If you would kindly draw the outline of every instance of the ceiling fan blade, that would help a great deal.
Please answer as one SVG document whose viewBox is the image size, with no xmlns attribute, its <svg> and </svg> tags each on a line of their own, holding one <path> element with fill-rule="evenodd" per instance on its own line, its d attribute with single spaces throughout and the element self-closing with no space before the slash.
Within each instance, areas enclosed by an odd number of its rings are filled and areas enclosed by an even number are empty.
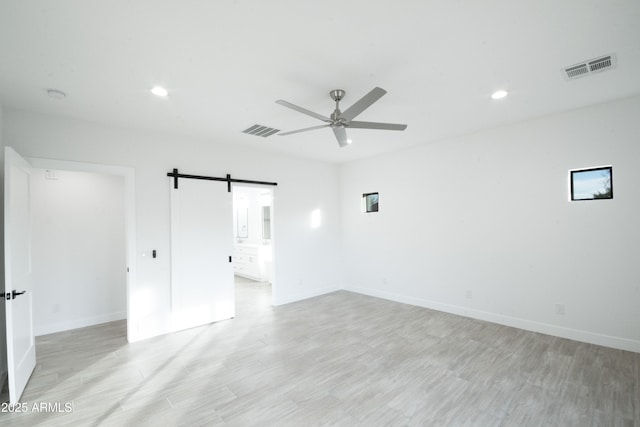
<svg viewBox="0 0 640 427">
<path fill-rule="evenodd" d="M 346 121 L 350 121 L 369 107 L 387 93 L 383 88 L 376 87 L 346 110 L 342 113 L 340 117 L 345 119 Z"/>
<path fill-rule="evenodd" d="M 372 122 L 356 121 L 352 121 L 346 126 L 352 128 L 370 129 L 393 130 L 397 130 L 401 131 L 406 129 L 407 125 L 405 124 L 396 124 L 390 123 Z"/>
<path fill-rule="evenodd" d="M 326 125 L 322 125 L 305 128 L 286 132 L 279 133 L 278 135 L 282 136 L 303 132 L 318 129 L 328 127 L 331 125 L 327 124 Z"/>
<path fill-rule="evenodd" d="M 304 108 L 283 100 L 277 100 L 275 102 L 281 105 L 310 116 L 318 119 L 324 121 L 330 121 L 331 119 L 327 117 Z"/>
<path fill-rule="evenodd" d="M 340 146 L 340 147 L 344 147 L 349 144 L 345 128 L 341 126 L 335 126 L 337 127 L 332 127 L 333 131 Z"/>
</svg>

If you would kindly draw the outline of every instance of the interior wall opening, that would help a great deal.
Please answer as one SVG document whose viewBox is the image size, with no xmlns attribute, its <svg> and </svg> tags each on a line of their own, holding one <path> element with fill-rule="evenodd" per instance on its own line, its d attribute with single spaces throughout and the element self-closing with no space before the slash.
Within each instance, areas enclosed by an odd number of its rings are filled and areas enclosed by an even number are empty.
<svg viewBox="0 0 640 427">
<path fill-rule="evenodd" d="M 34 331 L 36 336 L 80 328 L 127 318 L 127 272 L 125 218 L 125 181 L 123 176 L 89 172 L 34 168 L 32 172 L 32 259 L 34 287 Z"/>
<path fill-rule="evenodd" d="M 236 295 L 236 317 L 247 311 L 271 307 L 274 281 L 273 189 L 262 186 L 248 186 L 234 185 L 233 190 L 233 235 L 234 243 L 232 261 L 234 273 L 234 284 Z"/>
</svg>

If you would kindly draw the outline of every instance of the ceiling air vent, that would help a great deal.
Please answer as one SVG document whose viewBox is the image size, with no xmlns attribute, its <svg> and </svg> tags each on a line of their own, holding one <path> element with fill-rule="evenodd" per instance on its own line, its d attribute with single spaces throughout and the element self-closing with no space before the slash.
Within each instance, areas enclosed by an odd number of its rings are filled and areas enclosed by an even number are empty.
<svg viewBox="0 0 640 427">
<path fill-rule="evenodd" d="M 276 129 L 261 125 L 256 124 L 242 131 L 244 133 L 257 136 L 267 137 L 279 132 L 279 129 Z"/>
<path fill-rule="evenodd" d="M 609 55 L 586 61 L 564 68 L 563 73 L 565 80 L 571 80 L 611 69 L 616 67 L 616 58 L 615 54 Z"/>
<path fill-rule="evenodd" d="M 593 73 L 593 72 L 604 71 L 605 69 L 612 68 L 612 61 L 611 56 L 607 56 L 605 57 L 599 58 L 591 61 L 588 63 L 589 67 L 589 71 Z"/>
</svg>

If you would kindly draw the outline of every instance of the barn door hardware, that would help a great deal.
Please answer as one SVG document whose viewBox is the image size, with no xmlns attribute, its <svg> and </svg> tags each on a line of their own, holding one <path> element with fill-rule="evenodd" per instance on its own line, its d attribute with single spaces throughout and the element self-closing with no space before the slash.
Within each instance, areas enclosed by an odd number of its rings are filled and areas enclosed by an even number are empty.
<svg viewBox="0 0 640 427">
<path fill-rule="evenodd" d="M 167 177 L 172 177 L 174 180 L 174 189 L 178 189 L 178 178 L 197 179 L 215 181 L 220 181 L 227 182 L 227 186 L 228 192 L 231 192 L 231 183 L 235 183 L 254 184 L 264 185 L 277 186 L 277 183 L 273 182 L 269 182 L 252 180 L 248 180 L 231 178 L 231 174 L 227 174 L 225 178 L 194 175 L 184 174 L 179 173 L 178 169 L 174 168 L 172 172 L 167 173 Z"/>
</svg>

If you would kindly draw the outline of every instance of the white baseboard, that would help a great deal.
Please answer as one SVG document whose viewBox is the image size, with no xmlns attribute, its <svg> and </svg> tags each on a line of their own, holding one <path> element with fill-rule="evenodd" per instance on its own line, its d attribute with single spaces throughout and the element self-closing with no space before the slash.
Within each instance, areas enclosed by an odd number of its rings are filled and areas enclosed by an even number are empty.
<svg viewBox="0 0 640 427">
<path fill-rule="evenodd" d="M 307 292 L 295 294 L 290 294 L 283 296 L 277 295 L 277 294 L 273 296 L 272 303 L 275 306 L 277 306 L 299 301 L 307 299 L 337 291 L 343 289 L 339 287 L 326 287 L 312 290 Z"/>
<path fill-rule="evenodd" d="M 118 320 L 126 319 L 126 312 L 116 312 L 103 315 L 77 319 L 68 320 L 42 325 L 34 325 L 35 336 L 39 336 L 59 332 L 91 326 Z"/>
<path fill-rule="evenodd" d="M 640 341 L 582 330 L 573 329 L 551 324 L 540 322 L 472 309 L 466 307 L 448 304 L 389 292 L 354 286 L 345 286 L 344 290 L 403 303 L 463 316 L 521 329 L 602 346 L 640 353 Z"/>
</svg>

